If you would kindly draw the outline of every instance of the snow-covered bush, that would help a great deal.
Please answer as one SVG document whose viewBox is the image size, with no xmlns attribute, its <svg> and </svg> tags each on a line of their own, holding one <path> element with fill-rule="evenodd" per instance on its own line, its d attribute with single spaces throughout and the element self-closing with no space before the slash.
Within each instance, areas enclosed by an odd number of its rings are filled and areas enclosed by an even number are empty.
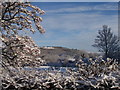
<svg viewBox="0 0 120 90">
<path fill-rule="evenodd" d="M 73 74 L 70 75 L 74 76 L 77 86 L 77 88 L 81 89 L 82 88 L 98 89 L 102 89 L 106 90 L 107 88 L 107 90 L 112 89 L 117 89 L 119 88 L 120 90 L 120 68 L 118 64 L 119 63 L 114 60 L 108 58 L 107 61 L 102 60 L 104 59 L 99 58 L 95 60 L 93 60 L 90 58 L 87 63 L 85 63 L 81 60 L 79 60 L 78 64 L 77 62 L 78 70 L 76 71 L 69 71 Z"/>
<path fill-rule="evenodd" d="M 14 35 L 7 37 L 3 40 L 4 42 L 4 44 L 2 48 L 2 65 L 5 66 L 3 65 L 10 66 L 19 67 L 28 66 L 32 66 L 30 67 L 34 66 L 37 67 L 45 63 L 44 60 L 43 61 L 40 57 L 40 50 L 39 48 L 30 37 L 26 36 L 22 37 L 17 35 Z"/>
<path fill-rule="evenodd" d="M 29 90 L 35 90 L 33 89 L 40 90 L 83 90 L 81 89 L 86 90 L 119 90 L 120 88 L 120 68 L 117 62 L 110 59 L 107 61 L 105 61 L 101 59 L 97 59 L 94 61 L 91 59 L 89 59 L 89 64 L 87 64 L 80 60 L 79 63 L 77 63 L 78 68 L 76 69 L 69 68 L 66 72 L 63 73 L 58 71 L 47 71 L 49 70 L 43 71 L 33 70 L 29 70 L 19 69 L 22 71 L 18 72 L 14 71 L 12 73 L 6 74 L 6 76 L 3 75 L 1 78 L 2 78 L 3 90 L 10 90 L 8 89 L 12 88 L 12 90 L 17 90 L 15 89 L 22 90 L 26 89 Z"/>
</svg>

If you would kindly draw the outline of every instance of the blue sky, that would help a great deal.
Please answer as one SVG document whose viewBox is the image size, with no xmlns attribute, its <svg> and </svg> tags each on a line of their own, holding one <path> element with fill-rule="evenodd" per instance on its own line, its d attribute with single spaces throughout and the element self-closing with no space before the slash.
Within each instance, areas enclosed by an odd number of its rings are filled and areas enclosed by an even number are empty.
<svg viewBox="0 0 120 90">
<path fill-rule="evenodd" d="M 32 4 L 39 7 L 45 11 L 46 13 L 47 14 L 40 16 L 43 18 L 43 22 L 40 24 L 46 29 L 46 33 L 42 35 L 37 32 L 34 35 L 30 34 L 38 45 L 39 46 L 59 46 L 84 50 L 92 52 L 96 52 L 98 50 L 94 48 L 90 45 L 94 44 L 94 40 L 97 34 L 98 30 L 102 29 L 102 25 L 107 25 L 111 27 L 113 32 L 116 34 L 118 33 L 118 19 L 117 6 L 117 2 L 35 2 L 33 3 L 32 1 Z"/>
</svg>

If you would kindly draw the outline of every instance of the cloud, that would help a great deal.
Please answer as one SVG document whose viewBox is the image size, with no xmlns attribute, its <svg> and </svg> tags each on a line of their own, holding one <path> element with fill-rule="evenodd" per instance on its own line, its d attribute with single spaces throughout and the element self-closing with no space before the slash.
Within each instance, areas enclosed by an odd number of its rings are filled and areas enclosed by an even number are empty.
<svg viewBox="0 0 120 90">
<path fill-rule="evenodd" d="M 118 10 L 118 7 L 117 2 L 115 6 L 114 4 L 116 3 L 112 4 L 114 3 L 108 3 L 110 4 L 107 3 L 105 4 L 100 5 L 102 4 L 98 5 L 90 6 L 82 6 L 84 5 L 74 7 L 73 5 L 73 7 L 63 8 L 62 7 L 56 10 L 57 9 L 45 11 L 48 13 L 65 13 L 63 12 L 68 13 L 81 12 L 86 11 L 90 11 L 99 10 L 97 11 L 101 10 L 105 10 L 103 11 L 108 10 Z"/>
<path fill-rule="evenodd" d="M 45 45 L 49 43 L 49 45 L 63 46 L 71 48 L 75 48 L 82 49 L 90 51 L 96 51 L 91 46 L 94 42 L 94 40 L 97 34 L 98 30 L 102 29 L 102 25 L 108 25 L 112 28 L 113 32 L 117 34 L 118 33 L 117 16 L 118 15 L 110 15 L 112 16 L 104 15 L 100 15 L 96 13 L 96 14 L 92 15 L 94 14 L 89 15 L 83 14 L 72 14 L 68 15 L 68 14 L 61 15 L 49 16 L 49 17 L 44 19 L 43 27 L 44 25 L 46 29 L 48 33 L 47 32 L 46 38 L 41 41 L 45 42 Z"/>
<path fill-rule="evenodd" d="M 77 31 L 82 30 L 80 31 L 88 30 L 92 30 L 96 29 L 102 25 L 106 24 L 111 26 L 112 27 L 114 28 L 118 25 L 114 25 L 117 23 L 117 15 L 110 15 L 112 16 L 104 15 L 100 15 L 96 13 L 97 14 L 88 14 L 90 15 L 82 14 L 65 14 L 55 15 L 44 18 L 43 26 L 45 26 L 45 28 L 49 30 L 49 29 L 52 30 L 57 30 L 61 29 L 63 31 L 68 32 Z"/>
<path fill-rule="evenodd" d="M 115 6 L 111 4 L 104 4 L 96 5 L 98 4 L 94 5 L 92 6 L 94 7 L 86 6 L 75 6 L 71 8 L 69 7 L 66 8 L 65 5 L 63 8 L 62 4 L 60 8 L 59 7 L 58 9 L 56 4 L 56 8 L 46 11 L 46 15 L 44 15 L 42 25 L 46 30 L 46 33 L 43 35 L 42 36 L 37 33 L 33 36 L 34 39 L 39 46 L 61 46 L 70 48 L 74 48 L 81 49 L 89 51 L 98 51 L 91 46 L 93 43 L 94 45 L 94 39 L 95 39 L 98 32 L 98 30 L 102 29 L 102 25 L 109 25 L 112 29 L 112 30 L 116 35 L 118 32 L 118 18 L 117 13 L 115 14 L 108 15 L 106 11 L 102 12 L 104 11 L 96 12 L 98 11 L 92 12 L 92 9 L 97 10 L 115 10 L 116 6 Z M 81 10 L 82 11 L 91 10 L 90 12 L 86 13 L 83 12 L 79 13 L 73 13 Z M 58 14 L 55 14 L 55 12 L 58 12 Z M 67 13 L 70 12 L 72 13 Z M 60 12 L 62 13 L 59 13 Z"/>
</svg>

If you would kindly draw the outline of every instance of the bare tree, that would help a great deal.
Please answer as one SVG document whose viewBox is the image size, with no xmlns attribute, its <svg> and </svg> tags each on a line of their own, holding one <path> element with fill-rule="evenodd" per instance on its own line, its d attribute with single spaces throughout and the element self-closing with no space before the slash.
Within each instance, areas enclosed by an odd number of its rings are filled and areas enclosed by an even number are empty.
<svg viewBox="0 0 120 90">
<path fill-rule="evenodd" d="M 116 56 L 120 47 L 119 46 L 119 42 L 118 37 L 111 32 L 111 27 L 110 29 L 107 25 L 103 25 L 103 29 L 98 31 L 98 35 L 95 40 L 95 44 L 93 46 L 98 48 L 100 52 L 104 52 L 105 58 L 115 58 L 118 56 Z"/>
</svg>

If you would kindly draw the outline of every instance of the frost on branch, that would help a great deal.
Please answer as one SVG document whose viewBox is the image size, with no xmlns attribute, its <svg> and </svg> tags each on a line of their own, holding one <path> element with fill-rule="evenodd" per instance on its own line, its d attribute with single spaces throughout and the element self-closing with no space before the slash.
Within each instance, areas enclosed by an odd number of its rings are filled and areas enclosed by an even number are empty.
<svg viewBox="0 0 120 90">
<path fill-rule="evenodd" d="M 104 59 L 98 59 L 94 60 L 90 59 L 88 64 L 85 63 L 80 60 L 77 64 L 78 69 L 67 68 L 69 69 L 65 72 L 53 71 L 46 70 L 46 71 L 31 70 L 28 70 L 20 69 L 20 72 L 14 72 L 11 74 L 6 73 L 6 76 L 2 75 L 3 85 L 4 90 L 9 90 L 13 85 L 13 90 L 34 90 L 120 90 L 120 68 L 117 62 L 110 59 L 107 61 L 102 60 Z"/>
<path fill-rule="evenodd" d="M 0 19 L 1 23 L 0 24 L 1 29 L 0 30 L 0 39 L 1 39 L 3 43 L 2 52 L 2 59 L 4 63 L 4 64 L 1 65 L 7 64 L 6 63 L 10 65 L 14 64 L 14 66 L 27 66 L 31 65 L 36 66 L 37 64 L 35 63 L 38 63 L 38 65 L 42 64 L 41 59 L 40 57 L 39 59 L 40 51 L 38 47 L 37 47 L 31 39 L 32 38 L 26 37 L 28 36 L 23 37 L 17 36 L 19 35 L 19 31 L 22 31 L 29 30 L 34 33 L 35 31 L 34 26 L 36 26 L 36 29 L 40 31 L 40 33 L 44 33 L 45 31 L 41 25 L 40 22 L 42 22 L 42 18 L 40 16 L 45 13 L 44 11 L 37 7 L 32 5 L 28 2 L 0 2 L 0 13 L 1 11 Z"/>
<path fill-rule="evenodd" d="M 107 58 L 107 61 L 103 60 L 102 58 L 98 58 L 94 60 L 90 58 L 88 61 L 88 63 L 85 63 L 81 60 L 79 60 L 77 64 L 78 70 L 74 72 L 75 71 L 69 70 L 68 70 L 71 74 L 71 76 L 73 76 L 76 82 L 77 88 L 82 89 L 82 88 L 86 88 L 88 90 L 88 89 L 92 90 L 94 89 L 99 90 L 103 89 L 101 90 L 119 90 L 120 88 L 120 68 L 118 62 L 117 62 L 114 60 Z"/>
<path fill-rule="evenodd" d="M 37 7 L 32 5 L 28 2 L 2 2 L 4 3 L 0 3 L 0 9 L 1 13 L 0 18 L 1 23 L 0 26 L 1 28 L 0 33 L 1 31 L 2 35 L 6 35 L 17 34 L 19 30 L 28 30 L 28 29 L 32 32 L 34 33 L 35 31 L 33 28 L 33 26 L 36 26 L 36 30 L 37 29 L 41 32 L 39 33 L 44 33 L 45 31 L 41 25 L 40 26 L 40 22 L 42 22 L 42 18 L 40 16 L 45 13 L 44 11 Z"/>
<path fill-rule="evenodd" d="M 16 66 L 20 67 L 23 66 L 21 67 L 26 66 L 36 66 L 36 67 L 41 65 L 44 64 L 44 59 L 43 61 L 40 57 L 40 51 L 39 47 L 35 44 L 33 40 L 27 36 L 22 37 L 17 35 L 14 35 L 10 36 L 3 38 L 4 44 L 2 48 L 2 62 L 3 64 L 1 65 L 5 65 L 4 64 L 8 66 L 8 65 L 11 66 Z"/>
</svg>

